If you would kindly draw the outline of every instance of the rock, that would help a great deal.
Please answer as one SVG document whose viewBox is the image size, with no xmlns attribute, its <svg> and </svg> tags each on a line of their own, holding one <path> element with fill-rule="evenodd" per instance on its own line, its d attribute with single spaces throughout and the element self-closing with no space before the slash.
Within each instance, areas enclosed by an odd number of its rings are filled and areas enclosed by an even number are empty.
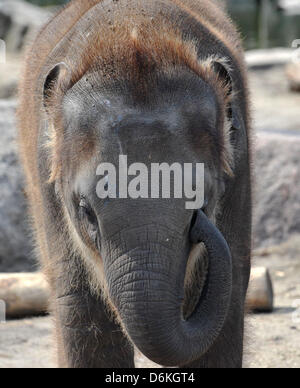
<svg viewBox="0 0 300 388">
<path fill-rule="evenodd" d="M 17 154 L 16 133 L 15 116 L 16 104 L 14 101 L 8 102 L 4 100 L 0 100 L 0 131 L 1 135 L 0 154 L 0 185 L 1 189 L 0 204 L 0 272 L 16 272 L 33 269 L 32 250 L 33 252 L 27 220 L 27 213 L 23 189 L 23 175 L 19 165 Z"/>
<path fill-rule="evenodd" d="M 286 70 L 287 77 L 289 82 L 290 88 L 293 91 L 300 92 L 300 63 L 291 63 L 287 65 Z"/>
<path fill-rule="evenodd" d="M 271 277 L 269 272 L 267 268 L 263 267 L 254 267 L 252 269 L 249 288 L 247 298 L 247 304 L 250 309 L 257 312 L 272 312 L 274 308 L 274 298 L 273 287 Z"/>
<path fill-rule="evenodd" d="M 51 12 L 40 7 L 35 6 L 22 0 L 0 0 L 0 38 L 6 42 L 7 50 L 14 52 L 22 50 L 26 42 L 33 37 L 33 36 L 44 23 L 49 19 Z"/>
<path fill-rule="evenodd" d="M 289 84 L 286 75 L 284 66 L 277 66 L 270 68 L 257 70 L 249 72 L 250 78 L 250 87 L 252 98 L 254 122 L 253 129 L 257 132 L 263 131 L 276 132 L 289 135 L 289 133 L 294 132 L 299 134 L 300 124 L 299 117 L 300 93 L 290 93 Z"/>
<path fill-rule="evenodd" d="M 20 274 L 12 273 L 10 274 L 0 274 L 0 298 L 5 304 L 6 318 L 16 318 L 20 317 L 40 315 L 47 312 L 49 303 L 50 295 L 48 284 L 41 273 L 22 273 Z"/>
<path fill-rule="evenodd" d="M 300 135 L 300 130 L 298 135 L 267 133 L 263 133 L 259 134 L 256 144 L 255 169 L 255 184 L 256 188 L 254 198 L 254 247 L 260 247 L 276 245 L 287 241 L 292 235 L 300 233 Z"/>
<path fill-rule="evenodd" d="M 7 55 L 6 61 L 7 62 L 0 64 L 0 99 L 5 99 L 9 98 L 16 97 L 19 79 L 20 75 L 21 63 L 21 59 L 19 56 L 11 55 Z"/>
</svg>

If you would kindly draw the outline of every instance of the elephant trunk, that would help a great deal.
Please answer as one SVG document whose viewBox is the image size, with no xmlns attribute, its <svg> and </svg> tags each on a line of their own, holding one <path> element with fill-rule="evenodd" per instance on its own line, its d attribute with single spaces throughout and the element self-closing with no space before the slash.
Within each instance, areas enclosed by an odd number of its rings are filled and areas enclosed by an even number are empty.
<svg viewBox="0 0 300 388">
<path fill-rule="evenodd" d="M 186 271 L 188 252 L 177 257 L 178 253 L 174 252 L 172 257 L 168 250 L 149 243 L 149 249 L 138 248 L 129 250 L 125 255 L 119 257 L 106 270 L 110 295 L 125 329 L 134 344 L 146 357 L 159 364 L 166 366 L 182 366 L 195 360 L 205 354 L 212 345 L 220 333 L 226 319 L 231 299 L 232 277 L 232 265 L 231 256 L 228 245 L 219 231 L 208 219 L 200 210 L 190 233 L 190 238 L 192 243 L 204 242 L 209 256 L 209 268 L 207 281 L 199 302 L 193 314 L 188 320 L 184 320 L 182 312 L 184 289 L 184 280 Z"/>
</svg>

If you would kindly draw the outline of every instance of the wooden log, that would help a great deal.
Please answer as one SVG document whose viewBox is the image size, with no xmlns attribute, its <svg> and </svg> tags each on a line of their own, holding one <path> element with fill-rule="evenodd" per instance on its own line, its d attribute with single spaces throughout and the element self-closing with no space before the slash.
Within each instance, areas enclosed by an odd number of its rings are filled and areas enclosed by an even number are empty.
<svg viewBox="0 0 300 388">
<path fill-rule="evenodd" d="M 249 308 L 253 311 L 260 312 L 272 312 L 274 308 L 274 296 L 272 282 L 270 274 L 267 268 L 261 267 L 253 267 L 251 274 L 250 283 L 247 298 L 247 304 Z"/>
<path fill-rule="evenodd" d="M 286 70 L 286 74 L 288 79 L 289 85 L 291 90 L 296 92 L 300 92 L 300 63 L 291 63 L 287 65 Z"/>
<path fill-rule="evenodd" d="M 0 301 L 4 302 L 6 306 L 6 318 L 15 318 L 23 316 L 29 316 L 38 315 L 46 312 L 48 308 L 48 304 L 50 293 L 48 285 L 41 273 L 22 273 L 16 274 L 13 273 L 9 274 L 0 274 Z M 269 312 L 273 311 L 273 306 L 274 300 L 272 283 L 269 271 L 265 268 L 261 267 L 257 267 L 252 269 L 249 289 L 247 299 L 247 304 L 251 310 L 262 312 Z"/>
<path fill-rule="evenodd" d="M 6 318 L 14 318 L 24 316 L 30 316 L 37 315 L 47 312 L 48 304 L 50 294 L 48 285 L 41 273 L 11 273 L 9 274 L 0 274 L 0 300 L 4 302 L 6 309 Z"/>
</svg>

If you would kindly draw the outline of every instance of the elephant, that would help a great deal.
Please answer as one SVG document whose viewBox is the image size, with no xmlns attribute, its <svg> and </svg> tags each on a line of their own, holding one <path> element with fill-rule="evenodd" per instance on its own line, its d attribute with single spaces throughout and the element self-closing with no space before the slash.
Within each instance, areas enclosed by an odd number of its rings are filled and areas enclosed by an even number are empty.
<svg viewBox="0 0 300 388">
<path fill-rule="evenodd" d="M 58 365 L 62 368 L 134 368 L 134 348 L 161 366 L 193 368 L 240 368 L 243 364 L 245 302 L 251 264 L 251 230 L 252 198 L 250 117 L 246 67 L 239 35 L 218 1 L 209 0 L 73 0 L 42 28 L 27 54 L 20 89 L 18 115 L 20 155 L 26 178 L 31 220 L 38 258 L 51 290 L 50 310 L 54 318 L 56 330 Z M 146 197 L 148 179 L 138 179 L 142 169 L 151 170 L 153 166 L 170 166 L 168 183 L 174 183 L 177 168 L 204 166 L 203 185 L 204 199 L 198 207 L 187 209 L 185 195 L 164 197 L 158 188 L 158 195 Z M 100 173 L 101 167 L 118 166 L 121 156 L 129 165 L 128 183 Z M 135 197 L 123 195 L 130 187 L 134 189 Z M 191 188 L 196 192 L 192 171 Z M 106 195 L 116 190 L 119 195 Z"/>
</svg>

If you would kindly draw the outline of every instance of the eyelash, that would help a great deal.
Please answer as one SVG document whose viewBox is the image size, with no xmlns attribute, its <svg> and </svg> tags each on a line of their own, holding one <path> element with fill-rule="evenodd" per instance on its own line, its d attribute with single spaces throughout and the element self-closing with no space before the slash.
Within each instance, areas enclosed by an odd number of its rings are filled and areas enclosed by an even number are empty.
<svg viewBox="0 0 300 388">
<path fill-rule="evenodd" d="M 97 219 L 93 211 L 90 207 L 86 202 L 84 198 L 81 198 L 81 200 L 79 204 L 80 209 L 84 212 L 90 224 L 97 225 L 98 223 Z"/>
</svg>

